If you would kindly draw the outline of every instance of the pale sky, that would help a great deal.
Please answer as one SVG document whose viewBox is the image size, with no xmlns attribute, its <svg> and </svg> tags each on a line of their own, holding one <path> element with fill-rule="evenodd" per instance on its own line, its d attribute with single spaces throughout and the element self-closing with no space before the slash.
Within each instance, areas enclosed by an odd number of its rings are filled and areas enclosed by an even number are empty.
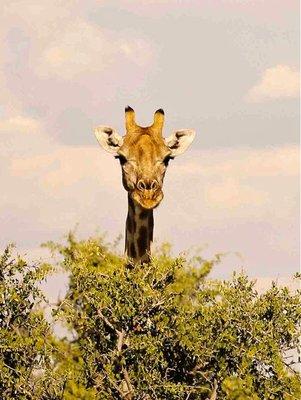
<svg viewBox="0 0 301 400">
<path fill-rule="evenodd" d="M 1 247 L 12 241 L 32 258 L 40 254 L 39 245 L 43 241 L 60 239 L 78 224 L 77 232 L 83 238 L 97 231 L 108 233 L 109 240 L 124 232 L 127 203 L 118 162 L 100 148 L 93 135 L 93 126 L 107 123 L 124 135 L 124 107 L 129 104 L 135 109 L 140 125 L 149 125 L 155 110 L 162 107 L 166 113 L 165 137 L 175 129 L 192 128 L 196 130 L 196 140 L 184 155 L 170 163 L 164 187 L 165 197 L 155 215 L 155 237 L 157 242 L 170 241 L 176 254 L 192 247 L 204 247 L 204 254 L 209 256 L 217 252 L 230 252 L 215 272 L 216 276 L 228 276 L 231 271 L 242 268 L 251 276 L 266 279 L 283 279 L 293 274 L 299 268 L 299 186 L 298 173 L 299 149 L 299 2 L 291 0 L 218 0 L 156 0 L 103 0 L 67 1 L 7 0 L 1 2 L 0 45 L 0 137 L 0 160 L 1 188 L 0 205 Z"/>
</svg>

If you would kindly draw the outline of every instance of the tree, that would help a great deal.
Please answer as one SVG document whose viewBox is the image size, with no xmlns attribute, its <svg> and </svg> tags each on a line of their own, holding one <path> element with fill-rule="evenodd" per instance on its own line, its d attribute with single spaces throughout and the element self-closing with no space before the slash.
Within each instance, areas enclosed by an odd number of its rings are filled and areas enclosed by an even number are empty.
<svg viewBox="0 0 301 400">
<path fill-rule="evenodd" d="M 149 265 L 133 265 L 117 255 L 97 237 L 80 241 L 70 234 L 66 245 L 48 243 L 49 247 L 64 258 L 60 265 L 69 273 L 70 283 L 66 298 L 58 304 L 56 316 L 68 326 L 72 335 L 72 340 L 64 339 L 60 344 L 65 350 L 56 353 L 54 373 L 61 386 L 61 398 L 68 400 L 83 399 L 205 399 L 211 397 L 221 399 L 300 399 L 300 377 L 286 361 L 284 354 L 288 349 L 297 349 L 300 330 L 300 292 L 293 294 L 286 288 L 279 288 L 274 284 L 266 293 L 259 295 L 254 288 L 254 283 L 244 275 L 234 275 L 230 281 L 209 280 L 208 275 L 215 264 L 219 262 L 220 256 L 208 261 L 198 257 L 188 260 L 171 257 L 165 246 Z"/>
<path fill-rule="evenodd" d="M 44 264 L 36 266 L 27 264 L 21 257 L 14 258 L 12 254 L 13 246 L 8 246 L 0 257 L 0 398 L 4 400 L 12 399 L 25 400 L 39 399 L 41 391 L 40 378 L 44 370 L 50 367 L 52 348 L 52 337 L 50 325 L 45 319 L 42 311 L 37 308 L 45 299 L 38 286 L 49 272 L 50 267 Z"/>
</svg>

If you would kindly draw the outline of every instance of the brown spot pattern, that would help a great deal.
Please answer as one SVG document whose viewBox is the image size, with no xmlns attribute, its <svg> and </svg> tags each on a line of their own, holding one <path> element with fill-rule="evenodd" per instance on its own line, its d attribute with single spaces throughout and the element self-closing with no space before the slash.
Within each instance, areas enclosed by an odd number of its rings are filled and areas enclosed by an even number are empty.
<svg viewBox="0 0 301 400">
<path fill-rule="evenodd" d="M 141 220 L 143 220 L 147 218 L 149 214 L 149 211 L 147 210 L 143 210 L 142 212 L 141 210 L 140 216 L 139 216 Z"/>
<path fill-rule="evenodd" d="M 133 212 L 135 211 L 135 207 L 133 199 L 130 197 L 130 194 L 128 197 L 128 202 L 129 206 Z"/>
<path fill-rule="evenodd" d="M 149 236 L 148 238 L 149 242 L 152 242 L 153 240 L 153 234 L 154 220 L 153 213 L 151 213 L 149 218 L 148 225 L 148 232 Z"/>
<path fill-rule="evenodd" d="M 137 256 L 134 242 L 132 242 L 130 246 L 130 257 L 134 258 L 134 260 Z"/>
<path fill-rule="evenodd" d="M 147 229 L 145 226 L 141 226 L 139 230 L 139 237 L 137 241 L 138 246 L 139 256 L 141 257 L 145 254 L 148 249 L 147 250 L 148 238 Z"/>
<path fill-rule="evenodd" d="M 179 146 L 179 141 L 176 141 L 171 147 L 170 145 L 170 149 L 177 149 Z"/>
<path fill-rule="evenodd" d="M 127 229 L 130 234 L 133 234 L 134 232 L 134 225 L 132 220 L 128 214 L 127 221 Z"/>
</svg>

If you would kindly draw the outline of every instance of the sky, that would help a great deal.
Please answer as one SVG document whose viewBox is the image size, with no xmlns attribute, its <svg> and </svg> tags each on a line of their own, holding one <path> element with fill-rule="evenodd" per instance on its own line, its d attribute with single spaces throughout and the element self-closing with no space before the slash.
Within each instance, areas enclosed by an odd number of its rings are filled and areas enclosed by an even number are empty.
<svg viewBox="0 0 301 400">
<path fill-rule="evenodd" d="M 0 204 L 1 248 L 10 242 L 16 243 L 18 251 L 32 258 L 46 255 L 40 248 L 41 243 L 50 240 L 61 241 L 69 230 L 76 227 L 79 237 L 87 237 L 97 232 L 107 233 L 108 240 L 113 240 L 124 231 L 127 203 L 118 162 L 100 148 L 93 134 L 93 127 L 106 123 L 124 135 L 124 106 L 134 107 L 139 125 L 150 125 L 155 109 L 163 108 L 166 116 L 164 135 L 169 136 L 175 129 L 190 128 L 196 129 L 196 139 L 188 151 L 170 163 L 164 186 L 165 199 L 155 213 L 155 244 L 165 241 L 172 242 L 175 254 L 201 248 L 204 255 L 210 257 L 219 251 L 228 254 L 213 274 L 225 278 L 234 270 L 244 269 L 249 275 L 265 282 L 288 279 L 299 267 L 299 2 L 294 0 L 156 0 L 63 0 L 5 0 L 1 2 L 0 27 L 0 165 L 1 187 Z"/>
</svg>

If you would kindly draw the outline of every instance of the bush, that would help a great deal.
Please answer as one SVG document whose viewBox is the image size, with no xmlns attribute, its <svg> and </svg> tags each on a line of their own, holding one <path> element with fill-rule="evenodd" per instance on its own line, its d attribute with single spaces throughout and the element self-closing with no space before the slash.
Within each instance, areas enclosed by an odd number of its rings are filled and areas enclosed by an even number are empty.
<svg viewBox="0 0 301 400">
<path fill-rule="evenodd" d="M 38 286 L 55 266 L 44 264 L 32 266 L 19 257 L 13 258 L 9 246 L 0 258 L 0 398 L 4 400 L 19 399 L 32 400 L 179 399 L 226 399 L 231 400 L 260 399 L 300 399 L 300 377 L 288 362 L 287 350 L 297 349 L 300 331 L 300 293 L 290 293 L 287 288 L 279 288 L 274 284 L 266 293 L 258 295 L 252 282 L 245 275 L 238 274 L 228 281 L 209 280 L 208 273 L 221 260 L 219 255 L 210 261 L 197 257 L 188 260 L 170 257 L 168 246 L 164 246 L 148 265 L 139 266 L 127 263 L 99 238 L 78 241 L 71 233 L 65 245 L 48 243 L 49 248 L 60 255 L 60 267 L 69 274 L 69 288 L 65 298 L 55 308 L 55 318 L 68 326 L 69 336 L 62 339 L 53 338 L 50 324 L 46 321 L 41 310 L 41 305 L 45 300 Z"/>
<path fill-rule="evenodd" d="M 66 298 L 58 305 L 56 316 L 66 323 L 73 336 L 73 340 L 63 340 L 60 345 L 66 350 L 57 352 L 55 373 L 57 381 L 61 380 L 61 399 L 204 399 L 208 398 L 229 399 L 300 399 L 300 377 L 285 360 L 284 353 L 290 349 L 296 349 L 300 332 L 300 293 L 291 294 L 287 288 L 279 288 L 274 284 L 266 293 L 259 295 L 254 288 L 254 283 L 243 275 L 234 275 L 230 281 L 213 281 L 208 278 L 208 274 L 221 257 L 208 261 L 198 258 L 187 261 L 182 258 L 172 259 L 165 248 L 147 265 L 126 265 L 124 259 L 115 254 L 97 238 L 79 242 L 71 234 L 66 245 L 49 244 L 52 250 L 63 256 L 62 266 L 70 275 L 70 284 Z"/>
<path fill-rule="evenodd" d="M 0 257 L 0 395 L 0 399 L 39 399 L 41 391 L 40 378 L 44 370 L 50 366 L 52 340 L 50 326 L 46 321 L 41 310 L 37 307 L 45 300 L 37 286 L 49 272 L 49 265 L 30 266 L 22 258 L 13 259 L 12 254 L 13 247 L 9 245 Z"/>
</svg>

